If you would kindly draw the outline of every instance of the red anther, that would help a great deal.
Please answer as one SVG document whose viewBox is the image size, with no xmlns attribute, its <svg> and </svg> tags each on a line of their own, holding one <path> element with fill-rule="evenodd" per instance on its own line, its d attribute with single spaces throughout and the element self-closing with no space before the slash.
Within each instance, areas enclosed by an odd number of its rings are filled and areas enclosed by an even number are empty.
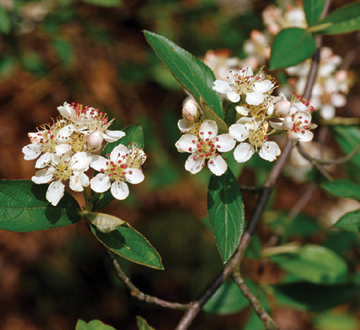
<svg viewBox="0 0 360 330">
<path fill-rule="evenodd" d="M 205 163 L 204 165 L 203 163 L 202 167 L 206 167 Z"/>
<path fill-rule="evenodd" d="M 197 142 L 194 140 L 192 140 L 192 143 L 195 144 Z"/>
<path fill-rule="evenodd" d="M 310 122 L 308 120 L 304 120 L 304 121 L 306 124 Z"/>
<path fill-rule="evenodd" d="M 215 153 L 216 158 L 218 156 L 220 155 L 217 153 Z"/>
<path fill-rule="evenodd" d="M 199 158 L 196 156 L 194 156 L 193 159 L 195 161 Z"/>
<path fill-rule="evenodd" d="M 201 144 L 197 144 L 197 148 L 201 148 Z"/>
<path fill-rule="evenodd" d="M 204 140 L 207 142 L 209 142 L 209 138 L 208 138 Z"/>
<path fill-rule="evenodd" d="M 212 132 L 210 131 L 207 132 L 209 133 L 207 134 L 212 135 Z"/>
<path fill-rule="evenodd" d="M 130 175 L 134 173 L 131 171 L 128 172 Z"/>
<path fill-rule="evenodd" d="M 106 171 L 104 169 L 100 169 L 100 172 L 104 173 Z"/>
<path fill-rule="evenodd" d="M 201 132 L 198 134 L 203 135 L 204 135 L 204 132 Z"/>
<path fill-rule="evenodd" d="M 217 150 L 215 148 L 211 148 L 211 152 L 213 153 Z"/>
<path fill-rule="evenodd" d="M 264 138 L 267 139 L 269 137 L 265 134 Z"/>
<path fill-rule="evenodd" d="M 297 95 L 293 90 L 292 94 Z"/>
<path fill-rule="evenodd" d="M 106 165 L 109 165 L 109 162 L 106 162 Z"/>
<path fill-rule="evenodd" d="M 191 146 L 188 150 L 191 152 L 192 150 Z"/>
<path fill-rule="evenodd" d="M 50 135 L 50 138 L 53 139 L 54 137 L 54 135 Z"/>
<path fill-rule="evenodd" d="M 301 130 L 301 134 L 302 132 L 304 135 L 305 131 L 306 130 Z"/>
<path fill-rule="evenodd" d="M 209 164 L 213 164 L 214 163 L 211 159 L 209 162 Z"/>
<path fill-rule="evenodd" d="M 109 157 L 110 155 L 110 153 L 108 153 L 107 152 L 106 157 Z"/>
<path fill-rule="evenodd" d="M 222 147 L 220 145 L 216 145 L 216 146 L 218 149 Z"/>
<path fill-rule="evenodd" d="M 306 129 L 307 131 L 308 127 L 307 124 L 306 126 L 305 124 L 304 129 Z"/>
<path fill-rule="evenodd" d="M 201 154 L 198 156 L 203 157 L 204 157 L 204 154 L 203 153 L 199 153 Z"/>
<path fill-rule="evenodd" d="M 200 144 L 201 146 L 205 144 L 205 142 L 204 141 L 200 141 Z"/>
<path fill-rule="evenodd" d="M 198 152 L 202 153 L 200 152 L 202 152 L 204 151 L 200 148 L 199 147 Z"/>
<path fill-rule="evenodd" d="M 219 141 L 219 138 L 217 137 L 216 136 L 215 141 Z"/>
</svg>

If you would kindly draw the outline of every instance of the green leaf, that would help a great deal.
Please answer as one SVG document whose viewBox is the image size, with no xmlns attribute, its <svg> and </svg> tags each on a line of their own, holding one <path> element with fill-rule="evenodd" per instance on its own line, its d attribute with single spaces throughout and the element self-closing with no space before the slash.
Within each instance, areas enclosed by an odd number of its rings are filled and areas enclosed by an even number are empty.
<svg viewBox="0 0 360 330">
<path fill-rule="evenodd" d="M 281 246 L 264 250 L 265 256 L 267 256 L 270 260 L 289 273 L 296 276 L 301 279 L 314 283 L 324 284 L 344 282 L 346 280 L 347 270 L 347 264 L 340 256 L 331 250 L 321 246 L 309 244 L 304 246 Z"/>
<path fill-rule="evenodd" d="M 350 126 L 339 125 L 335 126 L 329 126 L 329 128 L 334 134 L 335 139 L 345 154 L 349 153 L 356 147 L 360 144 L 360 130 L 358 126 Z M 349 162 L 356 164 L 356 166 L 360 167 L 360 153 L 358 153 L 353 156 Z"/>
<path fill-rule="evenodd" d="M 115 253 L 133 262 L 156 269 L 164 269 L 162 264 L 160 255 L 158 253 L 145 237 L 129 225 L 117 227 L 117 229 L 109 233 L 103 233 L 94 226 L 90 226 L 93 233 L 100 242 Z"/>
<path fill-rule="evenodd" d="M 122 3 L 122 1 L 120 0 L 81 0 L 84 2 L 93 5 L 105 7 L 119 7 Z"/>
<path fill-rule="evenodd" d="M 315 25 L 318 21 L 323 11 L 325 3 L 325 0 L 303 0 L 303 4 L 307 22 L 309 26 L 311 26 Z"/>
<path fill-rule="evenodd" d="M 0 229 L 18 232 L 23 232 L 41 230 L 60 227 L 76 223 L 81 220 L 80 208 L 77 202 L 71 195 L 66 192 L 61 200 L 56 207 L 52 206 L 46 199 L 47 184 L 38 185 L 29 180 L 0 180 Z"/>
<path fill-rule="evenodd" d="M 244 206 L 237 180 L 229 168 L 224 175 L 220 176 L 211 175 L 209 184 L 207 201 L 210 224 L 216 240 L 216 243 L 222 259 L 225 264 L 235 251 L 240 241 L 244 226 Z"/>
<path fill-rule="evenodd" d="M 349 300 L 353 296 L 359 292 L 359 288 L 354 284 L 351 283 L 331 285 L 317 284 L 306 282 L 294 282 L 290 283 L 286 283 L 274 285 L 272 286 L 278 299 L 282 297 L 283 302 L 287 304 L 292 303 L 299 307 L 313 311 L 320 311 L 329 309 L 343 304 Z"/>
<path fill-rule="evenodd" d="M 137 325 L 139 330 L 156 330 L 153 327 L 149 326 L 146 320 L 139 316 L 136 316 Z"/>
<path fill-rule="evenodd" d="M 76 325 L 76 326 L 75 330 L 117 330 L 111 326 L 107 325 L 102 322 L 98 320 L 94 320 L 90 321 L 87 325 L 85 321 L 79 319 Z"/>
<path fill-rule="evenodd" d="M 132 146 L 138 148 L 144 148 L 144 137 L 143 130 L 141 125 L 130 125 L 121 130 L 127 134 L 124 137 L 115 142 L 107 144 L 101 154 L 103 157 L 107 157 L 106 155 L 111 153 L 114 148 L 120 144 L 127 146 Z M 104 193 L 98 194 L 94 192 L 91 194 L 96 196 L 92 201 L 94 211 L 98 210 L 103 208 L 111 202 L 114 198 L 109 190 Z"/>
<path fill-rule="evenodd" d="M 334 227 L 343 229 L 349 231 L 359 233 L 360 231 L 360 209 L 355 211 L 349 212 L 342 216 L 333 226 Z"/>
<path fill-rule="evenodd" d="M 66 69 L 70 69 L 74 63 L 74 53 L 73 48 L 70 42 L 69 41 L 59 37 L 57 37 L 52 40 L 52 44 L 61 63 Z"/>
<path fill-rule="evenodd" d="M 7 13 L 4 9 L 2 5 L 0 5 L 0 32 L 5 33 L 3 34 L 8 34 L 10 31 L 11 26 L 9 17 Z"/>
<path fill-rule="evenodd" d="M 104 233 L 108 233 L 116 229 L 121 225 L 125 224 L 126 222 L 122 220 L 117 217 L 107 214 L 94 212 L 90 212 L 85 210 L 82 213 L 85 219 L 89 220 L 97 229 Z"/>
<path fill-rule="evenodd" d="M 224 118 L 225 123 L 229 126 L 235 123 L 237 111 L 236 111 L 235 107 L 239 105 L 237 103 L 229 102 L 228 103 L 225 110 L 225 120 Z"/>
<path fill-rule="evenodd" d="M 229 280 L 224 282 L 211 298 L 207 302 L 203 307 L 203 310 L 209 313 L 213 313 L 221 315 L 225 315 L 237 313 L 250 304 L 247 298 L 245 298 L 238 286 L 234 281 Z"/>
<path fill-rule="evenodd" d="M 338 197 L 347 198 L 353 198 L 359 201 L 360 201 L 360 185 L 357 184 L 347 179 L 338 179 L 340 180 L 335 180 L 323 183 L 321 185 L 325 190 Z"/>
<path fill-rule="evenodd" d="M 274 40 L 271 53 L 270 64 L 270 70 L 285 68 L 296 65 L 311 57 L 316 50 L 316 46 L 315 41 L 312 35 L 305 30 L 300 28 L 288 28 L 280 31 L 276 36 Z"/>
<path fill-rule="evenodd" d="M 313 321 L 316 330 L 358 330 L 360 325 L 355 316 L 350 314 L 340 313 L 335 311 L 333 312 L 317 315 Z"/>
<path fill-rule="evenodd" d="M 159 58 L 179 82 L 196 100 L 200 104 L 200 97 L 202 97 L 204 101 L 214 112 L 213 116 L 217 117 L 217 121 L 224 118 L 222 104 L 220 94 L 212 89 L 215 78 L 214 74 L 210 68 L 191 54 L 178 46 L 166 38 L 148 31 L 144 31 L 145 37 Z"/>
<path fill-rule="evenodd" d="M 220 119 L 216 113 L 212 110 L 204 100 L 201 96 L 200 98 L 200 104 L 206 118 L 209 119 L 216 121 L 218 128 L 218 133 L 221 134 L 228 133 L 228 127 L 224 120 Z"/>
<path fill-rule="evenodd" d="M 327 15 L 324 19 L 319 22 L 319 24 L 332 23 L 329 27 L 326 27 L 322 30 L 317 32 L 323 34 L 341 34 L 356 31 L 360 29 L 360 2 L 355 2 L 344 6 L 334 11 Z"/>
</svg>

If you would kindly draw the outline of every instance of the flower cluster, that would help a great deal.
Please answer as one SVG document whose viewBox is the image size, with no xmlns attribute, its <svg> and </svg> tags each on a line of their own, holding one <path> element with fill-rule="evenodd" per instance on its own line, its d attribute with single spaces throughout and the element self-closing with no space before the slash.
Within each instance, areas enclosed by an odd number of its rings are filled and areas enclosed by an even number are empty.
<svg viewBox="0 0 360 330">
<path fill-rule="evenodd" d="M 299 95 L 295 94 L 289 102 L 285 95 L 275 96 L 271 95 L 275 87 L 275 82 L 273 78 L 265 74 L 261 69 L 254 73 L 248 65 L 237 71 L 229 71 L 228 80 L 217 79 L 214 83 L 213 89 L 228 98 L 230 102 L 235 103 L 236 119 L 234 123 L 230 125 L 227 134 L 218 135 L 218 127 L 216 121 L 205 118 L 196 102 L 192 100 L 186 102 L 182 112 L 184 117 L 178 122 L 178 127 L 183 134 L 176 143 L 177 151 L 191 153 L 185 164 L 185 169 L 194 174 L 198 173 L 202 168 L 207 166 L 213 174 L 220 176 L 226 171 L 227 167 L 226 161 L 219 153 L 231 151 L 239 141 L 239 143 L 234 150 L 234 159 L 240 163 L 248 161 L 254 153 L 258 153 L 260 157 L 268 161 L 273 161 L 280 155 L 281 151 L 277 143 L 268 139 L 272 135 L 286 134 L 290 140 L 306 142 L 312 140 L 313 134 L 310 130 L 317 126 L 311 122 L 314 109 L 310 104 Z"/>
<path fill-rule="evenodd" d="M 79 192 L 90 185 L 95 192 L 103 192 L 110 188 L 112 182 L 111 191 L 114 197 L 118 199 L 125 199 L 129 193 L 125 182 L 136 183 L 143 181 L 144 177 L 140 168 L 146 158 L 142 150 L 138 149 L 129 149 L 125 146 L 121 145 L 115 148 L 122 158 L 116 158 L 111 152 L 110 163 L 115 161 L 119 163 L 110 167 L 103 165 L 100 170 L 99 166 L 104 163 L 103 158 L 98 155 L 103 148 L 105 142 L 115 142 L 126 135 L 121 131 L 113 131 L 108 129 L 114 120 L 109 121 L 107 114 L 101 112 L 97 109 L 73 103 L 69 104 L 65 102 L 63 106 L 57 107 L 61 117 L 51 124 L 42 125 L 37 132 L 28 134 L 31 142 L 22 149 L 25 160 L 36 160 L 35 166 L 38 170 L 31 180 L 37 184 L 50 183 L 45 197 L 52 205 L 56 206 L 63 196 L 65 189 L 65 182 L 69 180 L 69 186 L 71 190 Z M 102 172 L 90 181 L 86 173 L 91 167 Z M 106 179 L 100 176 L 108 175 Z M 100 185 L 100 181 L 107 184 Z"/>
</svg>

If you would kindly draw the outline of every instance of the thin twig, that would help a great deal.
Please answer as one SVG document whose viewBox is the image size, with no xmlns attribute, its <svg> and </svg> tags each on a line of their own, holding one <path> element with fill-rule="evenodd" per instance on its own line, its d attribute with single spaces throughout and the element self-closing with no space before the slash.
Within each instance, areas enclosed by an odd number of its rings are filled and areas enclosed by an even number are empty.
<svg viewBox="0 0 360 330">
<path fill-rule="evenodd" d="M 116 276 L 127 286 L 130 291 L 131 295 L 135 297 L 140 300 L 144 301 L 148 303 L 151 303 L 167 308 L 179 310 L 185 310 L 189 308 L 192 304 L 183 304 L 165 301 L 165 300 L 146 294 L 139 290 L 131 281 L 122 270 L 113 253 L 113 252 L 105 247 L 107 253 L 112 262 L 115 272 Z"/>
<path fill-rule="evenodd" d="M 266 328 L 267 329 L 272 330 L 276 330 L 279 328 L 278 327 L 267 312 L 266 311 L 259 300 L 251 291 L 246 284 L 241 274 L 239 269 L 233 272 L 233 279 L 240 289 L 245 297 L 248 299 L 257 314 L 262 321 Z"/>
<path fill-rule="evenodd" d="M 328 160 L 324 160 L 313 157 L 304 150 L 300 143 L 299 142 L 297 146 L 301 155 L 305 158 L 311 162 L 321 165 L 336 165 L 343 164 L 347 162 L 355 155 L 360 151 L 360 144 L 357 145 L 350 153 L 343 157 L 336 159 Z"/>
</svg>

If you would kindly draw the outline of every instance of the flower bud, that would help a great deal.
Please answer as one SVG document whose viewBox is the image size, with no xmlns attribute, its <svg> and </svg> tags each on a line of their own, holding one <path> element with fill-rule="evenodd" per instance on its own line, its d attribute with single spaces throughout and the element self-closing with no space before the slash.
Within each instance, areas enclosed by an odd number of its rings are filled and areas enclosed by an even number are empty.
<svg viewBox="0 0 360 330">
<path fill-rule="evenodd" d="M 103 136 L 101 132 L 97 130 L 94 130 L 87 138 L 87 146 L 89 150 L 93 152 L 96 151 L 100 150 L 100 149 L 102 146 L 103 140 Z"/>
<path fill-rule="evenodd" d="M 182 110 L 182 114 L 185 120 L 186 119 L 188 121 L 194 121 L 198 118 L 200 114 L 196 102 L 192 100 L 188 100 L 185 104 Z"/>
<path fill-rule="evenodd" d="M 286 100 L 282 100 L 275 104 L 275 110 L 274 112 L 277 117 L 281 117 L 283 118 L 289 115 L 291 107 L 291 103 L 290 102 Z"/>
</svg>

